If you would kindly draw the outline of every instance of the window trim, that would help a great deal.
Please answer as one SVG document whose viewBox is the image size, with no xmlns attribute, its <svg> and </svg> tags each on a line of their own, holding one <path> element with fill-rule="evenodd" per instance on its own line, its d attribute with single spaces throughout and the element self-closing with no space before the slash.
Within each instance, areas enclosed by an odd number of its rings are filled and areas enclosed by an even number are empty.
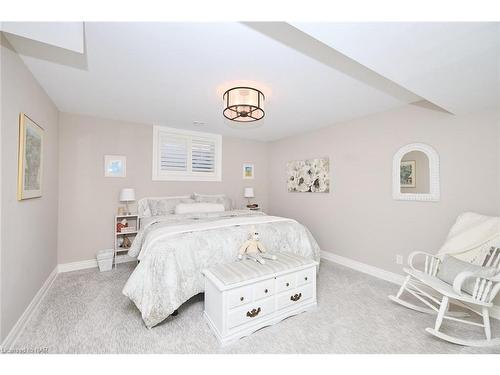
<svg viewBox="0 0 500 375">
<path fill-rule="evenodd" d="M 221 181 L 222 171 L 222 136 L 218 134 L 195 131 L 186 130 L 168 127 L 164 126 L 154 125 L 153 128 L 152 176 L 152 181 Z M 192 166 L 191 160 L 192 156 L 192 150 L 191 143 L 192 137 L 201 137 L 211 139 L 215 141 L 215 162 L 214 164 L 215 172 L 209 175 L 205 172 L 177 171 L 162 172 L 159 168 L 159 141 L 161 133 L 169 133 L 173 135 L 189 138 L 188 167 L 190 170 Z"/>
</svg>

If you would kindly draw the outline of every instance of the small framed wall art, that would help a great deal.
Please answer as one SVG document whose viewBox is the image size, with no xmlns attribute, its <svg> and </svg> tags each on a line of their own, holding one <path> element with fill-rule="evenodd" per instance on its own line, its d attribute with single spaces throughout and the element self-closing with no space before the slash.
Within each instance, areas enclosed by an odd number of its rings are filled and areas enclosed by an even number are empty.
<svg viewBox="0 0 500 375">
<path fill-rule="evenodd" d="M 126 177 L 126 156 L 118 155 L 104 155 L 104 177 Z"/>
<path fill-rule="evenodd" d="M 42 197 L 43 155 L 44 129 L 34 122 L 33 120 L 23 113 L 20 113 L 19 120 L 19 136 L 18 159 L 18 180 L 17 199 L 20 200 Z"/>
<path fill-rule="evenodd" d="M 400 168 L 400 183 L 402 188 L 416 188 L 416 161 L 412 160 L 407 161 L 401 161 Z"/>
<path fill-rule="evenodd" d="M 250 163 L 243 163 L 243 179 L 254 179 L 254 164 Z"/>
</svg>

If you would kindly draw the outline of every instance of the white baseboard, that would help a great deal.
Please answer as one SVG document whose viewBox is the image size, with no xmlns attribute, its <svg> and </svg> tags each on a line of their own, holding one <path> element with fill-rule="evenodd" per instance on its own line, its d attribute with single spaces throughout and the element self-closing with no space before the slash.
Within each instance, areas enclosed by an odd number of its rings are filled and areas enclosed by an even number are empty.
<svg viewBox="0 0 500 375">
<path fill-rule="evenodd" d="M 80 270 L 92 268 L 97 268 L 98 264 L 96 259 L 86 260 L 82 261 L 66 263 L 58 265 L 58 273 L 62 273 Z M 129 262 L 136 261 L 136 258 L 133 258 L 127 255 L 121 255 L 116 257 L 116 262 L 117 264 Z"/>
<path fill-rule="evenodd" d="M 45 296 L 47 292 L 50 288 L 57 276 L 58 272 L 58 267 L 56 266 L 44 283 L 40 289 L 36 294 L 30 303 L 16 323 L 12 328 L 7 336 L 4 340 L 1 345 L 0 351 L 7 351 L 11 349 L 15 343 L 17 339 L 30 319 L 36 309 Z"/>
<path fill-rule="evenodd" d="M 321 258 L 328 260 L 333 262 L 370 275 L 387 281 L 399 285 L 401 285 L 404 280 L 404 276 L 399 274 L 395 273 L 348 258 L 334 254 L 334 253 L 326 251 L 321 251 Z M 490 313 L 490 317 L 500 320 L 500 306 L 495 305 L 491 308 Z"/>
<path fill-rule="evenodd" d="M 79 270 L 98 267 L 97 260 L 95 259 L 89 259 L 91 260 L 86 260 L 82 261 L 66 263 L 62 264 L 58 264 L 58 272 L 61 273 L 69 272 Z"/>
<path fill-rule="evenodd" d="M 390 282 L 392 283 L 401 285 L 404 279 L 403 275 L 392 272 L 348 258 L 341 256 L 335 254 L 330 252 L 325 251 L 321 251 L 321 257 L 325 259 L 333 262 L 373 276 Z"/>
</svg>

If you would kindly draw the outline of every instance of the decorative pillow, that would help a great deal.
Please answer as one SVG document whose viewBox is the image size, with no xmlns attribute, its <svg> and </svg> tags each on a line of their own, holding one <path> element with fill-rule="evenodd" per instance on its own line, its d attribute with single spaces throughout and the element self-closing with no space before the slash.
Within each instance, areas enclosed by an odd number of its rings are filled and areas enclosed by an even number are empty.
<svg viewBox="0 0 500 375">
<path fill-rule="evenodd" d="M 223 204 L 226 211 L 230 211 L 232 208 L 232 202 L 230 198 L 229 198 L 224 194 L 213 195 L 203 194 L 193 193 L 193 197 L 196 202 L 209 203 L 214 203 Z"/>
<path fill-rule="evenodd" d="M 178 203 L 175 208 L 175 214 L 199 213 L 216 212 L 224 212 L 224 205 L 216 203 Z"/>
<path fill-rule="evenodd" d="M 467 271 L 471 271 L 477 273 L 481 277 L 492 277 L 499 271 L 494 267 L 483 267 L 466 262 L 446 254 L 440 265 L 436 276 L 443 281 L 451 285 L 452 285 L 457 275 L 462 272 Z M 473 278 L 466 279 L 462 285 L 462 290 L 472 295 L 474 290 L 475 282 L 475 277 Z"/>
<path fill-rule="evenodd" d="M 161 216 L 170 214 L 174 214 L 175 208 L 177 204 L 182 203 L 194 203 L 193 199 L 189 198 L 189 196 L 180 196 L 176 197 L 170 197 L 155 199 L 149 199 L 148 203 L 152 216 Z"/>
</svg>

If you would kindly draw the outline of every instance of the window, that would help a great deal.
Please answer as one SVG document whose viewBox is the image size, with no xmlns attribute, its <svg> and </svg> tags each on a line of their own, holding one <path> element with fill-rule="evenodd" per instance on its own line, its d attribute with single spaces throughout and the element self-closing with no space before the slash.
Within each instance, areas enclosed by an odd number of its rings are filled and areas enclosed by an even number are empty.
<svg viewBox="0 0 500 375">
<path fill-rule="evenodd" d="M 220 135 L 155 126 L 153 130 L 153 180 L 159 181 L 163 180 L 192 181 L 221 181 L 221 162 L 222 140 Z"/>
</svg>

